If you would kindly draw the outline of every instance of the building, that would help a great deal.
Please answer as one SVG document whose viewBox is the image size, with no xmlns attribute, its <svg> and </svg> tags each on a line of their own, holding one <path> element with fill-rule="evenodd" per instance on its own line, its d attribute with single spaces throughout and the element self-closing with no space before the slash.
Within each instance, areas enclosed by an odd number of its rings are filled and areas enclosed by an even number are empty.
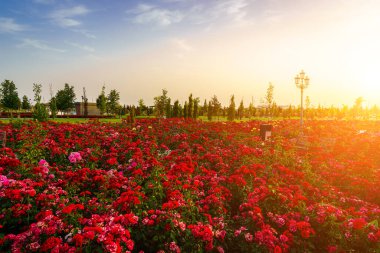
<svg viewBox="0 0 380 253">
<path fill-rule="evenodd" d="M 99 109 L 97 108 L 96 103 L 90 102 L 87 103 L 87 107 L 88 115 L 91 116 L 100 116 L 101 114 Z M 84 102 L 77 102 L 76 101 L 75 106 L 76 115 L 80 116 L 84 116 L 85 109 L 84 104 Z"/>
</svg>

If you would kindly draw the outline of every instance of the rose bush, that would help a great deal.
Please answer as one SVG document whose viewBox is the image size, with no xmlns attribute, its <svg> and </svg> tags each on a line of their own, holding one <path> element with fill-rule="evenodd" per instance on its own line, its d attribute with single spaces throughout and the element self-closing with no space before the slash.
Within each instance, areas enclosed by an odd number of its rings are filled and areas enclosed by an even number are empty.
<svg viewBox="0 0 380 253">
<path fill-rule="evenodd" d="M 296 252 L 378 252 L 380 248 L 380 232 L 378 223 L 380 214 L 380 152 L 378 148 L 380 141 L 380 122 L 345 122 L 309 121 L 304 130 L 304 139 L 301 148 L 298 139 L 298 121 L 273 121 L 274 128 L 271 140 L 264 142 L 259 138 L 259 121 L 235 123 L 216 122 L 210 123 L 178 119 L 158 120 L 138 120 L 135 124 L 107 124 L 94 121 L 84 124 L 61 124 L 50 122 L 37 123 L 27 122 L 17 127 L 10 125 L 0 125 L 1 131 L 6 131 L 8 138 L 7 148 L 0 149 L 0 251 L 9 252 Z"/>
</svg>

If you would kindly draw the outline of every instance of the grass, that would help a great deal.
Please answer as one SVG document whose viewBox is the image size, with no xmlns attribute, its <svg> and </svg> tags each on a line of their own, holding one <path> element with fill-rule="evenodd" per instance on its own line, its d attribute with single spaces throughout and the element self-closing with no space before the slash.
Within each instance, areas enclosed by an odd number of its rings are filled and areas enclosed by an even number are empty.
<svg viewBox="0 0 380 253">
<path fill-rule="evenodd" d="M 54 119 L 48 119 L 59 123 L 85 123 L 89 121 L 89 119 L 87 118 L 58 118 Z M 235 119 L 235 122 L 248 121 L 254 120 L 261 121 L 265 121 L 282 120 L 285 118 L 281 117 L 275 117 L 271 118 L 267 117 L 253 117 L 249 118 Z M 100 122 L 109 123 L 121 123 L 122 119 L 123 119 L 127 118 L 125 116 L 121 118 L 103 118 L 99 119 Z M 216 117 L 214 116 L 211 121 L 214 122 L 220 122 L 227 121 L 227 117 L 223 117 L 223 116 Z M 0 118 L 0 123 L 7 124 L 11 122 L 11 119 L 7 118 Z M 198 119 L 202 121 L 207 122 L 209 121 L 207 117 L 208 116 L 199 116 Z M 136 119 L 153 118 L 155 118 L 155 116 L 136 116 Z M 14 117 L 13 121 L 21 120 L 22 121 L 32 120 L 34 119 L 28 118 L 19 119 Z M 299 117 L 293 117 L 290 119 L 299 119 Z"/>
</svg>

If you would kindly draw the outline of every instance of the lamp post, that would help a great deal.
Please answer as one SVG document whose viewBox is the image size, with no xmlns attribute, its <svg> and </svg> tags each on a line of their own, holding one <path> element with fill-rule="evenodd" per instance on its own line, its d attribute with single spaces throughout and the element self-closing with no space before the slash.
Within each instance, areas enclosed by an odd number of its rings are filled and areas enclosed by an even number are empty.
<svg viewBox="0 0 380 253">
<path fill-rule="evenodd" d="M 301 130 L 303 126 L 303 90 L 307 88 L 309 84 L 309 80 L 308 76 L 306 76 L 303 70 L 297 75 L 296 75 L 295 79 L 295 83 L 298 89 L 299 88 L 301 91 L 301 107 L 300 120 Z"/>
</svg>

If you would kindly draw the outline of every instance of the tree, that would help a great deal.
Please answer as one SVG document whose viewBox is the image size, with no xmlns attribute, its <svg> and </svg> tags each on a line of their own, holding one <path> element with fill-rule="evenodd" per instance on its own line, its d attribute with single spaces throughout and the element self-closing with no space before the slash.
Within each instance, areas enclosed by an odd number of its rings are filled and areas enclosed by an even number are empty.
<svg viewBox="0 0 380 253">
<path fill-rule="evenodd" d="M 106 107 L 107 107 L 108 112 L 115 115 L 116 114 L 118 114 L 118 110 L 119 104 L 120 96 L 119 92 L 114 89 L 112 90 L 111 90 L 107 97 Z"/>
<path fill-rule="evenodd" d="M 188 105 L 186 100 L 185 102 L 183 112 L 183 117 L 186 119 L 188 115 Z"/>
<path fill-rule="evenodd" d="M 273 101 L 274 86 L 273 86 L 271 82 L 270 81 L 268 88 L 267 87 L 267 92 L 265 98 L 265 99 L 267 103 L 267 108 L 271 108 Z M 270 111 L 269 114 L 271 115 Z"/>
<path fill-rule="evenodd" d="M 165 110 L 166 118 L 171 118 L 172 116 L 171 103 L 171 99 L 169 98 L 168 97 L 167 102 L 165 106 Z"/>
<path fill-rule="evenodd" d="M 195 98 L 193 101 L 193 107 L 194 105 L 193 110 L 192 118 L 193 117 L 195 119 L 197 119 L 198 115 L 199 108 L 198 104 L 199 106 L 199 98 Z"/>
<path fill-rule="evenodd" d="M 146 106 L 143 99 L 139 99 L 138 102 L 138 106 L 139 114 L 141 115 L 145 115 L 146 107 Z"/>
<path fill-rule="evenodd" d="M 188 106 L 187 110 L 188 108 L 187 117 L 190 118 L 191 118 L 193 114 L 192 115 L 193 111 L 193 100 L 192 95 L 191 93 L 188 99 Z"/>
<path fill-rule="evenodd" d="M 38 104 L 36 103 L 41 103 L 41 98 L 42 100 L 41 94 L 42 90 L 42 86 L 43 85 L 34 83 L 33 85 L 34 99 L 35 103 Z"/>
<path fill-rule="evenodd" d="M 83 88 L 83 94 L 82 99 L 84 108 L 83 112 L 84 110 L 83 114 L 85 118 L 86 117 L 88 116 L 88 99 L 86 95 L 86 90 L 84 86 Z"/>
<path fill-rule="evenodd" d="M 217 96 L 215 95 L 214 95 L 211 100 L 212 108 L 213 109 L 212 112 L 212 116 L 217 116 L 219 121 L 219 112 L 221 108 L 221 104 L 218 100 Z"/>
<path fill-rule="evenodd" d="M 57 108 L 56 99 L 54 95 L 53 97 L 53 93 L 52 84 L 49 85 L 50 97 L 49 106 L 51 114 L 51 115 L 53 119 L 56 118 L 57 112 L 58 111 Z"/>
<path fill-rule="evenodd" d="M 361 115 L 363 110 L 362 105 L 364 101 L 363 97 L 358 97 L 355 101 L 355 103 L 352 109 L 353 110 L 353 114 L 354 118 L 356 118 L 360 115 Z"/>
<path fill-rule="evenodd" d="M 238 109 L 238 116 L 240 120 L 243 118 L 244 114 L 244 106 L 243 99 L 242 99 Z"/>
<path fill-rule="evenodd" d="M 31 105 L 30 101 L 26 95 L 25 94 L 22 98 L 21 108 L 25 110 L 29 110 L 31 109 Z"/>
<path fill-rule="evenodd" d="M 232 95 L 230 100 L 230 104 L 228 108 L 227 120 L 229 121 L 233 121 L 235 118 L 235 108 L 234 95 Z"/>
<path fill-rule="evenodd" d="M 254 107 L 252 102 L 251 102 L 248 109 L 249 113 L 249 117 L 254 117 L 256 113 L 256 108 Z"/>
<path fill-rule="evenodd" d="M 5 81 L 1 83 L 0 94 L 1 92 L 1 98 L 0 102 L 3 107 L 11 110 L 14 109 L 18 109 L 21 103 L 19 98 L 18 95 L 17 89 L 13 81 L 7 80 L 5 80 Z"/>
<path fill-rule="evenodd" d="M 209 121 L 210 121 L 212 120 L 213 110 L 211 101 L 209 101 L 207 109 L 208 109 L 207 112 L 207 116 Z"/>
<path fill-rule="evenodd" d="M 177 118 L 180 117 L 180 107 L 179 102 L 177 99 L 174 103 L 173 108 L 173 117 Z"/>
<path fill-rule="evenodd" d="M 102 88 L 101 93 L 96 100 L 96 105 L 99 110 L 101 115 L 105 115 L 104 114 L 107 110 L 107 98 L 105 94 L 105 85 L 103 85 Z"/>
<path fill-rule="evenodd" d="M 57 108 L 56 97 L 52 97 L 49 102 L 49 106 L 51 113 L 51 115 L 53 119 L 56 118 L 57 113 L 58 109 Z"/>
<path fill-rule="evenodd" d="M 165 89 L 162 90 L 162 95 L 158 96 L 154 98 L 154 106 L 155 106 L 154 110 L 156 117 L 160 118 L 164 116 L 165 116 L 166 108 L 167 102 L 168 104 L 168 99 L 169 99 L 167 95 L 168 91 Z"/>
<path fill-rule="evenodd" d="M 65 82 L 64 89 L 58 91 L 55 97 L 56 97 L 56 100 L 57 110 L 68 113 L 70 110 L 75 108 L 75 102 L 76 96 L 74 90 L 74 86 L 71 86 Z"/>
<path fill-rule="evenodd" d="M 41 122 L 43 121 L 47 121 L 49 116 L 47 109 L 45 105 L 41 104 L 41 98 L 42 86 L 43 85 L 34 83 L 33 85 L 34 99 L 34 100 L 36 103 L 33 110 L 33 118 Z"/>
<path fill-rule="evenodd" d="M 203 106 L 201 115 L 204 116 L 206 113 L 207 115 L 208 109 L 208 104 L 205 98 L 204 103 L 204 105 Z"/>
</svg>

